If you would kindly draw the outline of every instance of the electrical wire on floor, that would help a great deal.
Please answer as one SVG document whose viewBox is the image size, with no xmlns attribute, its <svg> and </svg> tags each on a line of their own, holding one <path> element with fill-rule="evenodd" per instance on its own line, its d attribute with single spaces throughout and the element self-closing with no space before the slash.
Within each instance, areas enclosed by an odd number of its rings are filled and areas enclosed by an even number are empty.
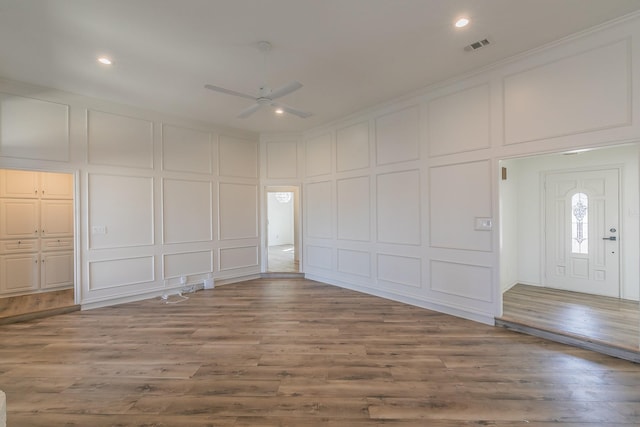
<svg viewBox="0 0 640 427">
<path fill-rule="evenodd" d="M 171 296 L 167 295 L 162 295 L 161 299 L 164 304 L 176 304 L 184 301 L 189 299 L 189 297 L 185 296 L 180 292 L 174 295 L 179 298 L 178 299 L 170 300 Z"/>
<path fill-rule="evenodd" d="M 182 294 L 187 293 L 194 293 L 197 289 L 196 285 L 190 285 L 182 288 L 183 289 L 174 295 L 179 299 L 170 300 L 171 296 L 172 295 L 164 294 L 161 297 L 161 301 L 165 304 L 176 304 L 187 300 L 190 298 Z"/>
</svg>

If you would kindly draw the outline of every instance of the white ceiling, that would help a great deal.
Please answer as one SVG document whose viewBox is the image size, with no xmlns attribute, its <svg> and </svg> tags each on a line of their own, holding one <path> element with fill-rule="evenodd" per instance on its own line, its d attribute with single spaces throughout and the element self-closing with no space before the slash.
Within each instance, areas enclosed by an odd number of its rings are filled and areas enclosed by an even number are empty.
<svg viewBox="0 0 640 427">
<path fill-rule="evenodd" d="M 0 0 L 0 76 L 212 123 L 260 132 L 301 131 L 467 72 L 640 9 L 639 0 Z M 203 89 L 207 83 L 255 95 L 263 79 L 263 58 L 256 45 L 259 40 L 271 41 L 273 48 L 267 57 L 267 82 L 273 89 L 297 79 L 305 86 L 280 101 L 314 114 L 309 119 L 276 115 L 265 109 L 244 120 L 235 116 L 252 101 Z M 492 44 L 475 52 L 465 52 L 462 47 L 487 37 Z M 461 31 L 452 27 L 455 18 L 466 14 L 472 23 Z M 116 63 L 109 68 L 95 62 L 99 54 L 109 54 Z"/>
</svg>

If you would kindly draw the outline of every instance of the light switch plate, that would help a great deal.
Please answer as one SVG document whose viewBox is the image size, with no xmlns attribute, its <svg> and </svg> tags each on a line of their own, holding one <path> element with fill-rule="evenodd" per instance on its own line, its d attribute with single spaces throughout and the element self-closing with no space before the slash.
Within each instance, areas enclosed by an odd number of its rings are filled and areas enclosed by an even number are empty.
<svg viewBox="0 0 640 427">
<path fill-rule="evenodd" d="M 103 235 L 106 234 L 106 226 L 92 226 L 91 229 L 92 234 L 99 234 Z"/>
<path fill-rule="evenodd" d="M 492 222 L 492 218 L 480 217 L 476 217 L 475 220 L 475 230 L 478 231 L 488 231 L 492 230 L 493 223 Z"/>
</svg>

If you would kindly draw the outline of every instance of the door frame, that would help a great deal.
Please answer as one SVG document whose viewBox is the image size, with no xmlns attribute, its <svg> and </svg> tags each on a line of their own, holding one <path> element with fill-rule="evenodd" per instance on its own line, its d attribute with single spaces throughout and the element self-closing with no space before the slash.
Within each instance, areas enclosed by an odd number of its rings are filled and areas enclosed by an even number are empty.
<svg viewBox="0 0 640 427">
<path fill-rule="evenodd" d="M 623 179 L 624 164 L 607 164 L 590 167 L 584 167 L 554 170 L 546 170 L 540 173 L 540 198 L 541 218 L 540 247 L 541 251 L 540 258 L 540 275 L 543 287 L 549 287 L 547 273 L 547 218 L 546 214 L 547 204 L 546 196 L 547 190 L 546 188 L 547 176 L 553 174 L 568 173 L 593 172 L 607 170 L 616 170 L 618 175 L 618 216 L 617 220 L 618 226 L 618 234 L 619 242 L 625 235 L 625 229 L 622 216 L 623 210 Z M 623 245 L 618 242 L 618 281 L 617 285 L 618 291 L 618 298 L 623 298 L 623 274 L 624 252 Z"/>
<path fill-rule="evenodd" d="M 293 215 L 294 227 L 294 259 L 297 259 L 299 263 L 299 273 L 303 272 L 302 240 L 300 198 L 300 187 L 295 185 L 265 185 L 263 193 L 264 208 L 263 223 L 263 233 L 261 248 L 261 272 L 266 273 L 268 270 L 268 194 L 278 192 L 289 192 L 293 193 L 293 207 L 294 211 Z"/>
</svg>

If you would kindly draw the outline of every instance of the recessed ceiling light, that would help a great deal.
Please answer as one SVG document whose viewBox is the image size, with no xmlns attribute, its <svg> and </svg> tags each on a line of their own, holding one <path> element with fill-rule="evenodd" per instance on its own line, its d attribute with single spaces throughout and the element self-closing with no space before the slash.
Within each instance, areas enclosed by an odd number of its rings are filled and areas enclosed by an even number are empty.
<svg viewBox="0 0 640 427">
<path fill-rule="evenodd" d="M 105 56 L 102 56 L 97 59 L 97 61 L 100 63 L 104 65 L 112 65 L 112 63 L 113 63 L 111 59 Z"/>
<path fill-rule="evenodd" d="M 281 108 L 277 108 L 275 111 L 275 113 L 280 115 L 284 113 L 284 110 Z"/>
<path fill-rule="evenodd" d="M 455 23 L 455 27 L 460 28 L 462 28 L 468 25 L 470 21 L 469 20 L 468 18 L 462 17 L 463 18 L 459 18 Z"/>
</svg>

